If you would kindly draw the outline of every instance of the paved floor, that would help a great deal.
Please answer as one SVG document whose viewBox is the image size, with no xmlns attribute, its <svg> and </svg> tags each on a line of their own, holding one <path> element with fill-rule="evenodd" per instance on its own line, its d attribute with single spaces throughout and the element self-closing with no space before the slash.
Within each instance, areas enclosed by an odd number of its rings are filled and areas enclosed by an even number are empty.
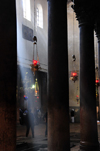
<svg viewBox="0 0 100 151">
<path fill-rule="evenodd" d="M 25 128 L 25 126 L 21 126 L 21 125 L 17 123 L 16 139 L 16 151 L 47 151 L 48 141 L 47 142 L 47 137 L 45 137 L 45 123 L 40 124 L 35 126 L 34 129 L 34 133 L 35 137 L 33 139 L 31 136 L 31 130 L 28 137 L 25 137 L 26 126 Z M 80 124 L 74 123 L 70 123 L 70 148 L 71 146 L 70 151 L 77 151 L 79 150 L 80 134 Z M 98 122 L 98 137 L 100 143 L 100 122 Z"/>
</svg>

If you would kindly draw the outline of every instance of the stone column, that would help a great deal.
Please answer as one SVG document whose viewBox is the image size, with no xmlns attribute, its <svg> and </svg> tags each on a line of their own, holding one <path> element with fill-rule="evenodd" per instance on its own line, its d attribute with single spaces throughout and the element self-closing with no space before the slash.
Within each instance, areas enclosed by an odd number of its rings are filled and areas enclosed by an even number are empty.
<svg viewBox="0 0 100 151">
<path fill-rule="evenodd" d="M 17 71 L 17 65 L 16 44 L 16 14 L 15 1 L 13 0 L 7 1 L 9 0 L 1 0 L 0 3 L 0 151 L 15 151 L 16 149 L 16 89 Z"/>
<path fill-rule="evenodd" d="M 96 102 L 95 85 L 95 74 L 94 57 L 94 41 L 93 36 L 94 38 L 93 30 L 93 26 L 87 23 L 86 23 L 79 26 L 80 30 L 80 131 L 81 135 L 80 148 L 85 149 L 89 148 L 88 149 L 88 151 L 94 148 L 95 151 L 97 146 L 98 149 L 98 143 L 97 126 L 96 109 Z"/>
<path fill-rule="evenodd" d="M 76 14 L 76 16 L 79 22 L 80 38 L 80 150 L 83 151 L 97 151 L 99 148 L 98 137 L 97 130 L 97 126 L 96 107 L 96 102 L 95 83 L 95 73 L 94 54 L 94 18 L 91 17 L 93 12 L 89 11 L 85 12 L 85 10 L 88 10 L 88 5 L 86 4 L 85 6 L 84 2 L 79 4 L 76 3 L 73 8 Z"/>
<path fill-rule="evenodd" d="M 100 19 L 99 21 L 97 17 L 95 25 L 95 29 L 98 40 L 98 70 L 99 80 L 99 84 L 100 82 Z M 100 119 L 100 85 L 98 86 L 99 98 L 99 121 Z"/>
<path fill-rule="evenodd" d="M 98 91 L 99 95 L 99 118 L 98 118 L 100 122 L 100 34 L 98 37 L 98 69 L 99 81 Z M 100 26 L 99 25 L 99 27 L 100 27 Z"/>
<path fill-rule="evenodd" d="M 48 0 L 48 76 L 47 80 L 48 86 L 48 151 L 69 151 L 70 149 L 69 127 L 69 100 L 68 75 L 68 58 L 67 39 L 67 4 L 66 0 L 61 1 L 61 0 L 56 1 L 54 0 Z"/>
<path fill-rule="evenodd" d="M 100 34 L 98 37 L 98 57 L 99 69 L 99 83 L 100 81 Z"/>
</svg>

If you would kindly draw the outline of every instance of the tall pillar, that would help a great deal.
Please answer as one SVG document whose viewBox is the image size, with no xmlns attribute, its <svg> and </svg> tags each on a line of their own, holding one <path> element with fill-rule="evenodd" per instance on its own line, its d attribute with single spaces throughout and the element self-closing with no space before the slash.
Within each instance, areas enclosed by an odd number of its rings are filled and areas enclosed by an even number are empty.
<svg viewBox="0 0 100 151">
<path fill-rule="evenodd" d="M 90 10 L 86 12 L 84 11 L 88 10 L 88 4 L 84 4 L 84 0 L 81 4 L 81 2 L 77 4 L 77 2 L 73 7 L 77 18 L 79 22 L 80 38 L 80 150 L 83 151 L 97 151 L 99 148 L 98 137 L 97 130 L 97 126 L 96 107 L 96 102 L 95 83 L 95 73 L 94 54 L 94 22 L 93 17 L 91 17 L 93 12 L 90 12 L 93 10 Z"/>
<path fill-rule="evenodd" d="M 98 89 L 99 93 L 99 121 L 100 119 L 100 19 L 98 18 L 97 17 L 95 24 L 95 29 L 98 40 L 98 69 L 99 83 Z M 99 12 L 98 14 L 100 14 Z"/>
<path fill-rule="evenodd" d="M 99 66 L 98 64 L 99 68 L 99 83 L 100 81 L 100 37 L 98 37 L 98 60 Z"/>
<path fill-rule="evenodd" d="M 17 71 L 16 46 L 16 16 L 15 1 L 13 0 L 7 1 L 9 0 L 1 0 L 0 3 L 0 151 L 15 151 L 16 149 L 16 81 Z"/>
<path fill-rule="evenodd" d="M 85 23 L 79 26 L 80 30 L 80 131 L 81 135 L 80 148 L 85 149 L 89 148 L 90 150 L 94 148 L 95 151 L 96 151 L 96 147 L 98 150 L 98 143 L 97 126 L 96 109 L 96 102 L 95 85 L 95 74 L 94 57 L 94 41 L 93 36 L 94 38 L 93 30 L 93 26 L 87 23 Z"/>
<path fill-rule="evenodd" d="M 48 0 L 48 77 L 47 81 L 48 85 L 48 151 L 69 151 L 70 149 L 69 127 L 69 97 L 68 78 L 68 58 L 67 39 L 67 1 L 65 0 L 57 0 L 59 1 L 52 0 Z"/>
<path fill-rule="evenodd" d="M 99 117 L 98 118 L 100 122 L 100 34 L 98 37 L 98 69 L 99 81 L 98 91 L 99 95 Z M 99 27 L 100 27 L 100 26 L 99 25 Z"/>
</svg>

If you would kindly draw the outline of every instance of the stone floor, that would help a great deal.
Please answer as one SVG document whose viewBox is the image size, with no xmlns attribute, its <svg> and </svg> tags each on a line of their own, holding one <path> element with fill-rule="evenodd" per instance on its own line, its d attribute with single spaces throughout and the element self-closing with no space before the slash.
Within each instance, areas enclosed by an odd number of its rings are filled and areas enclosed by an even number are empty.
<svg viewBox="0 0 100 151">
<path fill-rule="evenodd" d="M 47 150 L 48 144 L 47 137 L 45 137 L 45 123 L 40 124 L 35 126 L 34 129 L 34 133 L 35 137 L 33 139 L 31 136 L 31 130 L 28 137 L 26 139 L 25 134 L 26 128 L 25 126 L 21 126 L 21 125 L 17 123 L 16 140 L 16 151 L 47 151 L 48 149 Z M 70 123 L 70 151 L 77 151 L 79 150 L 80 134 L 80 124 L 74 123 Z M 98 137 L 100 143 L 100 122 L 98 122 Z"/>
</svg>

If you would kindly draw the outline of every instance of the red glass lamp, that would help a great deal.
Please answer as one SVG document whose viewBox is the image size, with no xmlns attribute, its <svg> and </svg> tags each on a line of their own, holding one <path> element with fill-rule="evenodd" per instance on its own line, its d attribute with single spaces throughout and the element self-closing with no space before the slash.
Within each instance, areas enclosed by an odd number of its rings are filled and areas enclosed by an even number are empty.
<svg viewBox="0 0 100 151">
<path fill-rule="evenodd" d="M 33 65 L 35 66 L 40 65 L 40 62 L 36 60 L 33 60 Z"/>
<path fill-rule="evenodd" d="M 71 75 L 70 80 L 74 81 L 75 82 L 76 81 L 78 77 L 77 72 L 71 72 Z"/>
<path fill-rule="evenodd" d="M 95 85 L 98 86 L 100 85 L 99 83 L 99 79 L 96 79 L 95 81 Z"/>
</svg>

